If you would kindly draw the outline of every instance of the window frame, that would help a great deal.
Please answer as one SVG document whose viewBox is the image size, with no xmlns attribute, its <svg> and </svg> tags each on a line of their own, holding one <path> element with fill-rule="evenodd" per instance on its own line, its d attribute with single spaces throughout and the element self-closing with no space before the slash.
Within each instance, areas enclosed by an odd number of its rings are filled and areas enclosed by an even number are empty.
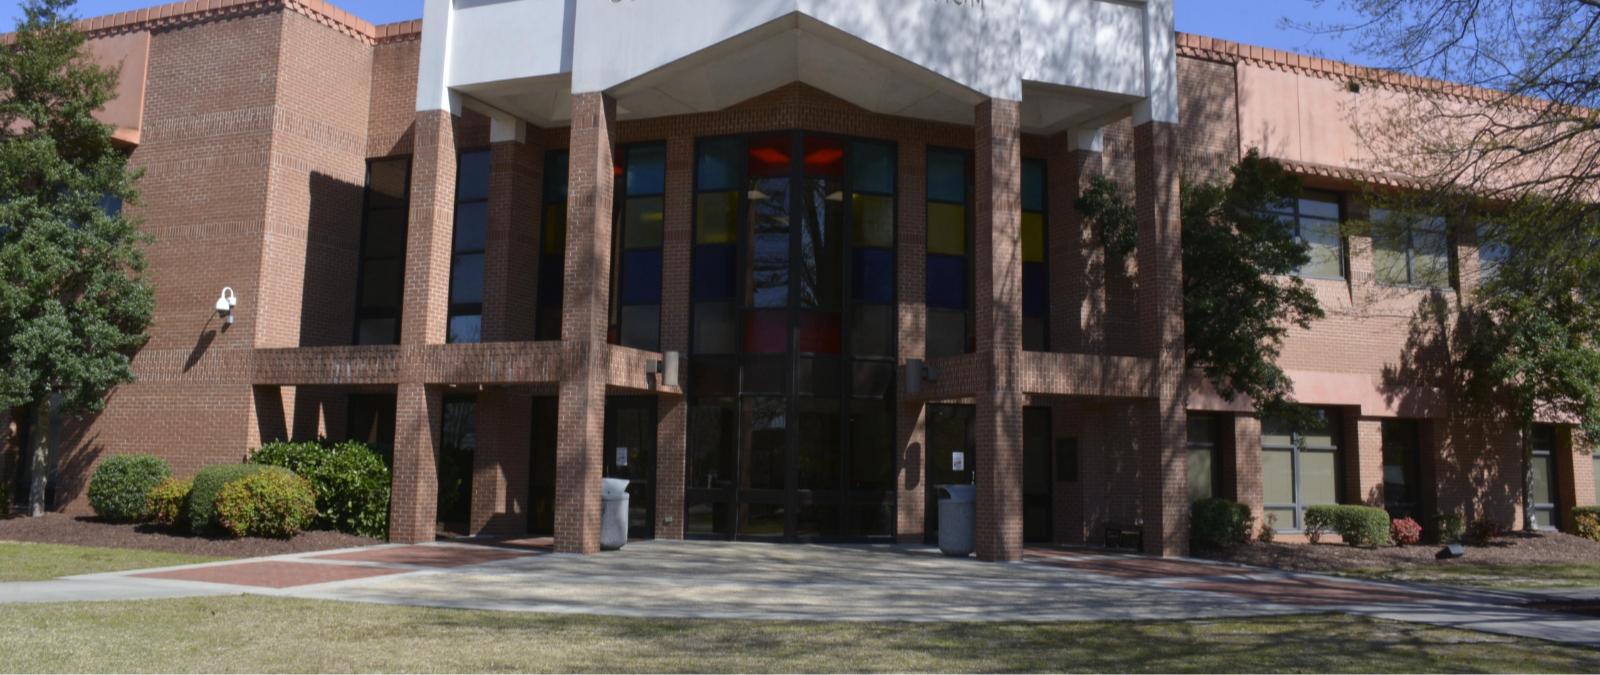
<svg viewBox="0 0 1600 675">
<path fill-rule="evenodd" d="M 931 252 L 931 246 L 924 246 L 924 278 L 928 279 L 928 262 L 935 257 L 963 259 L 965 294 L 963 349 L 960 353 L 935 356 L 928 352 L 926 339 L 924 345 L 924 356 L 930 359 L 976 353 L 976 301 L 975 266 L 976 226 L 975 199 L 976 195 L 975 174 L 975 151 L 966 149 L 943 146 L 928 145 L 924 147 L 924 240 L 928 239 L 931 209 L 926 206 L 934 204 L 959 205 L 955 202 L 933 198 L 927 184 L 932 178 L 932 172 L 927 169 L 934 154 L 947 154 L 961 157 L 963 161 L 963 185 L 965 201 L 958 203 L 964 210 L 964 254 L 960 256 Z M 925 286 L 923 300 L 927 313 L 956 311 L 948 308 L 933 308 L 928 300 Z"/>
<path fill-rule="evenodd" d="M 1300 202 L 1310 195 L 1330 196 L 1339 213 L 1335 223 L 1341 226 L 1347 220 L 1349 211 L 1347 195 L 1337 192 L 1308 190 L 1299 197 L 1288 201 L 1287 207 L 1269 207 L 1267 211 L 1270 215 L 1290 218 L 1283 224 L 1288 226 L 1297 243 L 1309 249 L 1310 245 L 1304 234 L 1304 219 L 1326 220 L 1319 217 L 1305 214 Z M 1339 251 L 1338 258 L 1340 273 L 1336 276 L 1304 273 L 1301 268 L 1289 273 L 1300 278 L 1345 281 L 1350 277 L 1349 245 L 1347 239 L 1341 230 L 1338 240 Z"/>
<path fill-rule="evenodd" d="M 1263 459 L 1263 518 L 1265 522 L 1267 510 L 1293 510 L 1294 517 L 1291 527 L 1274 527 L 1278 533 L 1299 533 L 1304 531 L 1304 515 L 1307 507 L 1323 505 L 1308 503 L 1304 495 L 1303 466 L 1303 454 L 1308 452 L 1333 454 L 1335 504 L 1343 504 L 1346 500 L 1344 487 L 1346 478 L 1344 464 L 1347 444 L 1343 427 L 1345 412 L 1336 407 L 1317 407 L 1312 410 L 1322 412 L 1325 417 L 1328 431 L 1333 436 L 1334 446 L 1311 446 L 1304 442 L 1304 432 L 1297 425 L 1291 432 L 1292 442 L 1288 445 L 1268 444 L 1265 439 L 1265 422 L 1263 422 L 1261 444 L 1263 453 L 1290 451 L 1294 503 L 1265 502 L 1267 478 Z"/>
<path fill-rule="evenodd" d="M 667 184 L 664 178 L 661 193 L 628 194 L 628 174 L 631 151 L 641 148 L 659 147 L 661 151 L 663 175 L 667 164 L 667 142 L 663 140 L 649 140 L 617 145 L 613 156 L 617 174 L 614 182 L 611 291 L 609 301 L 607 343 L 621 346 L 626 329 L 624 325 L 625 308 L 655 306 L 657 310 L 656 333 L 656 348 L 630 347 L 657 353 L 662 351 L 661 328 L 664 318 L 660 312 L 665 304 L 665 271 Z M 661 261 L 661 275 L 657 280 L 658 285 L 663 286 L 661 294 L 655 303 L 626 302 L 625 280 L 627 252 L 656 251 Z M 654 248 L 629 249 L 626 242 L 627 208 L 630 200 L 660 198 L 662 203 L 661 245 Z"/>
<path fill-rule="evenodd" d="M 1377 264 L 1377 256 L 1381 246 L 1379 237 L 1375 235 L 1372 241 L 1374 282 L 1384 287 L 1431 290 L 1454 289 L 1458 283 L 1458 263 L 1455 247 L 1456 238 L 1448 220 L 1437 216 L 1415 217 L 1400 212 L 1382 209 L 1373 209 L 1371 221 L 1377 222 L 1380 217 L 1399 216 L 1407 219 L 1402 236 L 1401 248 L 1395 253 L 1403 253 L 1405 261 L 1406 282 L 1383 281 L 1384 270 Z M 1445 252 L 1445 278 L 1443 286 L 1418 282 L 1417 261 L 1418 246 L 1416 240 L 1423 223 L 1432 221 L 1439 224 L 1438 230 L 1432 232 L 1443 236 Z"/>
<path fill-rule="evenodd" d="M 1023 274 L 1030 264 L 1042 266 L 1045 281 L 1043 291 L 1044 315 L 1034 318 L 1042 320 L 1042 344 L 1029 346 L 1028 342 L 1027 286 L 1025 279 L 1020 288 L 1023 295 L 1021 311 L 1023 350 L 1046 353 L 1051 351 L 1052 334 L 1051 329 L 1051 318 L 1052 312 L 1050 286 L 1051 273 L 1050 202 L 1049 162 L 1045 159 L 1024 157 L 1022 161 L 1024 165 L 1032 164 L 1038 167 L 1041 188 L 1044 192 L 1040 196 L 1040 210 L 1030 210 L 1026 208 L 1026 200 L 1022 199 L 1019 190 L 1019 202 L 1023 205 L 1022 214 L 1036 214 L 1042 219 L 1042 230 L 1043 261 L 1038 263 L 1030 263 L 1023 259 L 1020 269 Z M 1019 242 L 1019 251 L 1025 244 Z M 1019 221 L 1019 236 L 1021 226 Z"/>
<path fill-rule="evenodd" d="M 1222 436 L 1224 415 L 1206 412 L 1188 412 L 1187 416 L 1186 431 L 1186 454 L 1191 460 L 1195 451 L 1205 451 L 1210 453 L 1211 458 L 1209 495 L 1202 497 L 1195 497 L 1193 483 L 1188 484 L 1190 502 L 1207 498 L 1218 498 L 1222 482 L 1222 464 L 1219 457 L 1224 447 Z M 1205 420 L 1209 426 L 1212 440 L 1208 442 L 1195 440 L 1189 426 L 1197 420 Z"/>
<path fill-rule="evenodd" d="M 464 204 L 484 204 L 486 213 L 491 202 L 490 190 L 492 185 L 493 167 L 492 150 L 488 147 L 460 149 L 457 154 L 457 183 L 454 197 L 450 249 L 450 276 L 447 293 L 446 344 L 474 344 L 483 342 L 484 298 L 488 292 L 487 259 L 489 216 L 485 216 L 485 232 L 483 249 L 457 250 L 455 243 L 456 232 L 459 225 L 460 207 Z M 476 303 L 456 303 L 454 299 L 458 281 L 458 271 L 457 258 L 464 255 L 481 255 L 484 261 L 484 276 L 479 294 L 481 300 Z M 485 177 L 486 184 L 483 198 L 466 200 L 460 199 L 460 163 L 464 156 L 484 153 L 489 159 L 489 172 Z M 479 333 L 476 340 L 463 342 L 451 339 L 451 326 L 457 317 L 479 316 Z"/>
<path fill-rule="evenodd" d="M 562 172 L 570 178 L 570 150 L 566 148 L 554 148 L 546 151 L 541 159 L 543 165 L 540 190 L 540 224 L 537 253 L 539 267 L 535 303 L 535 341 L 562 341 L 565 280 L 564 276 L 567 233 L 567 206 L 570 201 L 569 189 L 563 185 L 560 200 L 553 199 L 550 181 L 555 160 L 561 158 L 565 168 Z M 551 224 L 550 211 L 556 204 L 562 207 L 562 251 L 553 254 L 546 250 Z M 545 288 L 546 282 L 556 282 L 560 285 L 556 289 Z M 551 323 L 545 319 L 555 319 Z"/>
<path fill-rule="evenodd" d="M 365 308 L 362 301 L 365 290 L 365 273 L 369 260 L 366 254 L 371 221 L 373 215 L 371 177 L 372 166 L 377 163 L 405 161 L 405 206 L 379 209 L 383 211 L 399 211 L 407 214 L 405 233 L 409 237 L 409 208 L 412 186 L 414 159 L 411 154 L 374 158 L 366 160 L 366 183 L 363 187 L 362 216 L 360 235 L 357 252 L 358 264 L 356 275 L 355 306 L 351 345 L 361 346 L 361 323 L 368 319 L 394 319 L 394 339 L 389 345 L 400 345 L 405 302 L 404 293 L 408 247 L 403 240 L 398 261 L 401 272 L 399 303 L 392 308 Z"/>
<path fill-rule="evenodd" d="M 1538 525 L 1540 531 L 1560 531 L 1562 523 L 1561 504 L 1562 497 L 1558 453 L 1561 445 L 1557 425 L 1549 424 L 1535 424 L 1532 429 L 1533 437 L 1530 442 L 1532 446 L 1532 459 L 1546 459 L 1548 468 L 1546 479 L 1549 489 L 1550 502 L 1534 502 L 1533 506 L 1537 523 L 1537 515 L 1542 512 L 1549 513 L 1550 526 Z M 1548 445 L 1541 447 L 1542 436 L 1548 434 Z"/>
</svg>

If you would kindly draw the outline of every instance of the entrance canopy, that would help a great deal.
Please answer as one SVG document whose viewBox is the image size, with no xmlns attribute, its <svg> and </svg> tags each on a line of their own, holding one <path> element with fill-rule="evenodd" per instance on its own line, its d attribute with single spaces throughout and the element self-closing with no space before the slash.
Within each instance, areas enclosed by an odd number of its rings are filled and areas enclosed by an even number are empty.
<svg viewBox="0 0 1600 675">
<path fill-rule="evenodd" d="M 417 110 L 459 110 L 463 97 L 543 127 L 567 124 L 574 92 L 602 91 L 617 99 L 619 120 L 641 119 L 721 110 L 792 82 L 803 82 L 873 112 L 948 123 L 971 124 L 974 105 L 990 98 L 1022 101 L 1025 131 L 1050 134 L 1076 127 L 1093 128 L 1123 116 L 1176 122 L 1171 0 L 1150 0 L 1146 3 L 1099 0 L 718 0 L 427 0 Z"/>
</svg>

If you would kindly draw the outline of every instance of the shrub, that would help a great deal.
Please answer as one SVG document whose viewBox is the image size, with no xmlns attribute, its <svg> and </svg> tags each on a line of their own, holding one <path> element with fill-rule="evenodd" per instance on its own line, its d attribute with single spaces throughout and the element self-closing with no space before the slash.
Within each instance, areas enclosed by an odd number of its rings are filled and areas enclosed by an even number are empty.
<svg viewBox="0 0 1600 675">
<path fill-rule="evenodd" d="M 1371 507 L 1350 505 L 1337 507 L 1339 531 L 1346 543 L 1352 546 L 1378 546 L 1390 541 L 1391 518 L 1385 509 Z"/>
<path fill-rule="evenodd" d="M 234 536 L 291 537 L 309 525 L 317 515 L 312 487 L 309 481 L 286 471 L 261 471 L 226 483 L 218 496 L 215 507 L 217 522 Z"/>
<path fill-rule="evenodd" d="M 1441 544 L 1452 544 L 1460 542 L 1465 532 L 1465 522 L 1460 516 L 1449 514 L 1435 516 L 1432 521 L 1439 538 Z"/>
<path fill-rule="evenodd" d="M 251 463 L 285 468 L 308 480 L 312 486 L 319 514 L 315 526 L 376 538 L 383 538 L 387 535 L 391 474 L 380 455 L 364 444 L 356 442 L 333 443 L 272 443 L 252 452 L 250 458 Z"/>
<path fill-rule="evenodd" d="M 1499 536 L 1499 527 L 1495 522 L 1484 516 L 1480 516 L 1471 524 L 1471 534 L 1474 541 L 1479 544 L 1487 544 Z"/>
<path fill-rule="evenodd" d="M 1266 514 L 1261 526 L 1258 540 L 1264 543 L 1273 543 L 1275 539 L 1277 518 L 1276 514 Z"/>
<path fill-rule="evenodd" d="M 280 473 L 290 473 L 286 469 L 249 464 L 222 465 L 203 468 L 194 476 L 192 488 L 187 501 L 190 528 L 194 533 L 203 535 L 218 533 L 219 527 L 215 512 L 215 504 L 226 484 L 263 471 L 270 471 Z"/>
<path fill-rule="evenodd" d="M 1329 531 L 1339 531 L 1339 523 L 1338 506 L 1311 506 L 1306 509 L 1304 516 L 1303 531 L 1311 544 L 1319 544 L 1323 533 Z"/>
<path fill-rule="evenodd" d="M 193 478 L 186 479 L 166 478 L 147 495 L 147 507 L 149 515 L 153 520 L 164 524 L 184 527 L 189 526 L 187 504 L 194 482 Z"/>
<path fill-rule="evenodd" d="M 1406 546 L 1420 543 L 1422 532 L 1422 526 L 1411 518 L 1391 520 L 1390 535 L 1396 545 Z"/>
<path fill-rule="evenodd" d="M 1600 541 L 1600 515 L 1596 515 L 1592 513 L 1575 514 L 1574 523 L 1577 536 L 1583 537 L 1592 541 Z"/>
<path fill-rule="evenodd" d="M 1582 506 L 1573 508 L 1571 512 L 1574 521 L 1583 516 L 1588 515 L 1600 520 L 1600 506 Z"/>
<path fill-rule="evenodd" d="M 126 522 L 142 520 L 148 515 L 146 500 L 148 493 L 164 479 L 172 476 L 171 468 L 164 460 L 148 455 L 120 455 L 110 457 L 100 464 L 92 475 L 88 490 L 88 499 L 91 507 L 98 516 L 116 522 Z"/>
<path fill-rule="evenodd" d="M 1194 542 L 1203 545 L 1220 546 L 1248 541 L 1254 524 L 1254 517 L 1249 506 L 1221 499 L 1201 499 L 1193 503 L 1191 514 L 1191 537 Z"/>
</svg>

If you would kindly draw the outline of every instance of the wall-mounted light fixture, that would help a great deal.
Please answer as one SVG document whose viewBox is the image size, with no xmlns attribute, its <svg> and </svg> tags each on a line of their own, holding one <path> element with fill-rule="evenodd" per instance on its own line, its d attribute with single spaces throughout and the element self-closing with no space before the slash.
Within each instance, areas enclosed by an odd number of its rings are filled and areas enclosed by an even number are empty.
<svg viewBox="0 0 1600 675">
<path fill-rule="evenodd" d="M 231 287 L 225 287 L 215 305 L 215 309 L 219 315 L 225 319 L 225 323 L 230 325 L 234 322 L 234 318 L 231 312 L 238 302 L 236 294 Z"/>
<path fill-rule="evenodd" d="M 663 360 L 648 360 L 646 366 L 646 372 L 652 374 L 661 374 L 661 386 L 679 387 L 679 371 L 680 353 L 675 351 L 663 352 Z"/>
<path fill-rule="evenodd" d="M 922 393 L 922 385 L 923 381 L 932 382 L 938 381 L 938 370 L 936 366 L 926 364 L 922 359 L 908 359 L 906 363 L 906 390 L 908 394 L 917 395 Z"/>
</svg>

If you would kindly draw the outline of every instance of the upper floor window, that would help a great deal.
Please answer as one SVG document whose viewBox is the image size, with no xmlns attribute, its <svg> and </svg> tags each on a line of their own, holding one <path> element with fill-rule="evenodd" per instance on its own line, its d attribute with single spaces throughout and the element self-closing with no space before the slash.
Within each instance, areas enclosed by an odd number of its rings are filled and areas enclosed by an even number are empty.
<svg viewBox="0 0 1600 675">
<path fill-rule="evenodd" d="M 620 236 L 615 243 L 613 292 L 611 302 L 609 339 L 611 343 L 652 352 L 660 350 L 666 145 L 654 143 L 629 148 L 622 152 L 621 172 L 617 187 L 620 223 Z"/>
<path fill-rule="evenodd" d="M 447 343 L 477 343 L 482 341 L 482 326 L 489 188 L 490 152 L 486 150 L 460 154 L 452 253 L 452 265 Z"/>
<path fill-rule="evenodd" d="M 1377 280 L 1380 284 L 1439 288 L 1449 287 L 1451 277 L 1449 236 L 1446 221 L 1437 217 L 1420 217 L 1382 209 L 1372 209 L 1371 220 L 1379 229 L 1373 240 L 1374 268 Z"/>
<path fill-rule="evenodd" d="M 1046 163 L 1042 160 L 1027 159 L 1022 162 L 1022 191 L 1021 241 L 1022 257 L 1023 349 L 1029 351 L 1049 351 L 1049 313 L 1047 216 L 1046 211 Z"/>
<path fill-rule="evenodd" d="M 354 339 L 356 345 L 386 345 L 399 343 L 409 204 L 410 157 L 373 160 L 368 166 L 357 288 L 358 303 Z"/>
<path fill-rule="evenodd" d="M 971 302 L 972 271 L 971 258 L 972 239 L 970 194 L 972 154 L 963 151 L 931 148 L 927 151 L 926 292 L 926 345 L 928 359 L 973 352 L 975 332 Z"/>
<path fill-rule="evenodd" d="M 1500 239 L 1501 234 L 1501 227 L 1494 223 L 1484 223 L 1479 225 L 1479 272 L 1480 284 L 1490 282 L 1497 276 L 1504 265 L 1511 259 L 1511 247 Z"/>
<path fill-rule="evenodd" d="M 564 260 L 566 244 L 566 229 L 569 159 L 568 150 L 557 150 L 546 153 L 543 181 L 543 219 L 538 267 L 538 288 L 536 328 L 536 340 L 557 341 L 562 339 L 564 296 Z"/>
<path fill-rule="evenodd" d="M 1283 203 L 1271 210 L 1295 236 L 1297 241 L 1306 246 L 1310 255 L 1310 261 L 1295 272 L 1300 276 L 1319 278 L 1344 279 L 1344 253 L 1340 228 L 1341 212 L 1339 195 L 1334 193 L 1307 191 L 1301 198 Z"/>
</svg>

